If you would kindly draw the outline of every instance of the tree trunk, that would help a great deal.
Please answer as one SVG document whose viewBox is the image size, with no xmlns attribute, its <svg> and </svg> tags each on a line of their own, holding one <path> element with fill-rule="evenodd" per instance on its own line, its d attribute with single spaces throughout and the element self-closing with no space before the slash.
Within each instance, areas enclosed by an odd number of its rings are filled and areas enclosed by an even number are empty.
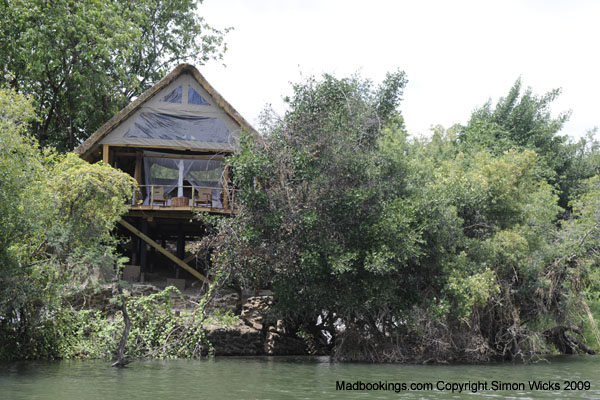
<svg viewBox="0 0 600 400">
<path fill-rule="evenodd" d="M 570 331 L 581 336 L 583 335 L 577 327 L 556 326 L 543 332 L 548 343 L 554 344 L 561 353 L 566 354 L 571 354 L 584 353 L 592 355 L 597 354 L 594 350 L 575 337 L 566 332 Z"/>
<path fill-rule="evenodd" d="M 124 354 L 131 325 L 131 322 L 128 315 L 126 303 L 126 300 L 119 282 L 117 282 L 117 286 L 121 301 L 121 308 L 123 316 L 124 323 L 124 327 L 120 341 L 117 349 L 116 356 L 116 361 L 111 365 L 114 367 L 123 367 L 130 363 L 130 360 L 126 358 Z"/>
</svg>

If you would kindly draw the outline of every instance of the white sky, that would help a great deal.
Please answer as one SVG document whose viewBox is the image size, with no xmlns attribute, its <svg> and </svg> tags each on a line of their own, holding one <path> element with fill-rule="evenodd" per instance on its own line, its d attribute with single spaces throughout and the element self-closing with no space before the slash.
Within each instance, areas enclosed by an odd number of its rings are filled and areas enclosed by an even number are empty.
<svg viewBox="0 0 600 400">
<path fill-rule="evenodd" d="M 465 123 L 473 109 L 491 98 L 494 103 L 507 93 L 518 76 L 539 95 L 559 86 L 564 91 L 553 104 L 553 112 L 572 110 L 573 114 L 561 133 L 577 137 L 600 123 L 599 103 L 600 85 L 600 1 L 555 0 L 551 1 L 461 1 L 295 0 L 205 0 L 199 10 L 208 23 L 218 28 L 234 27 L 226 37 L 228 48 L 224 60 L 226 67 L 214 61 L 199 69 L 207 79 L 250 123 L 257 125 L 259 113 L 270 103 L 278 111 L 283 111 L 283 96 L 291 94 L 291 84 L 310 74 L 320 75 L 325 72 L 344 77 L 357 72 L 379 84 L 387 71 L 404 70 L 409 80 L 401 107 L 408 130 L 413 135 L 428 134 L 431 126 L 439 124 L 448 127 L 455 123 Z"/>
</svg>

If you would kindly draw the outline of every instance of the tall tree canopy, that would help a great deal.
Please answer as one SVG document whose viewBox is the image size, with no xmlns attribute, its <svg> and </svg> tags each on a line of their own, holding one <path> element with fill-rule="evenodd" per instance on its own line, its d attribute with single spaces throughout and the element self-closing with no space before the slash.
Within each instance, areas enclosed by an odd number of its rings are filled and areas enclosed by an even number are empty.
<svg viewBox="0 0 600 400">
<path fill-rule="evenodd" d="M 454 360 L 469 361 L 530 356 L 544 350 L 543 334 L 549 337 L 581 322 L 581 311 L 587 309 L 583 285 L 589 278 L 589 267 L 594 261 L 594 245 L 597 216 L 570 222 L 567 234 L 556 223 L 562 211 L 550 180 L 556 164 L 548 164 L 565 143 L 556 133 L 562 122 L 551 119 L 547 106 L 553 95 L 537 98 L 528 91 L 520 98 L 518 84 L 493 112 L 488 105 L 475 113 L 469 125 L 449 132 L 438 131 L 430 140 L 408 140 L 397 106 L 406 81 L 403 73 L 394 73 L 378 88 L 357 77 L 338 79 L 327 75 L 321 80 L 311 78 L 295 86 L 285 116 L 268 119 L 264 145 L 246 139 L 232 161 L 242 206 L 236 219 L 222 226 L 217 261 L 247 285 L 270 286 L 276 295 L 278 310 L 291 327 L 298 327 L 304 337 L 326 340 L 337 359 L 381 361 L 424 360 Z"/>
<path fill-rule="evenodd" d="M 202 0 L 108 0 L 104 1 L 82 0 L 7 0 L 0 3 L 0 83 L 6 83 L 19 92 L 33 96 L 37 114 L 40 118 L 32 128 L 41 145 L 51 144 L 62 150 L 71 150 L 132 99 L 154 84 L 176 63 L 187 61 L 201 64 L 211 59 L 220 59 L 225 49 L 223 38 L 224 31 L 215 30 L 200 17 L 197 9 Z"/>
<path fill-rule="evenodd" d="M 474 111 L 467 125 L 459 127 L 458 141 L 462 144 L 461 149 L 465 151 L 479 151 L 485 149 L 498 156 L 509 149 L 523 150 L 528 149 L 535 151 L 539 157 L 538 174 L 555 186 L 558 191 L 561 206 L 566 208 L 571 197 L 578 192 L 578 186 L 583 180 L 596 174 L 594 166 L 582 162 L 581 157 L 588 145 L 594 143 L 589 138 L 576 143 L 571 143 L 566 135 L 560 133 L 571 112 L 562 112 L 553 118 L 550 106 L 560 94 L 560 89 L 555 89 L 543 95 L 535 95 L 531 88 L 523 89 L 521 80 L 519 78 L 509 91 L 507 96 L 499 99 L 493 108 L 490 100 Z"/>
<path fill-rule="evenodd" d="M 62 300 L 71 293 L 99 280 L 106 271 L 112 276 L 114 266 L 120 261 L 116 249 L 116 241 L 110 234 L 122 214 L 127 211 L 126 199 L 130 198 L 135 181 L 126 174 L 102 163 L 90 164 L 72 153 L 61 155 L 48 151 L 40 151 L 37 142 L 27 134 L 29 122 L 34 116 L 33 108 L 28 98 L 11 90 L 0 87 L 0 359 L 23 358 L 49 358 L 57 356 L 60 339 L 69 328 L 61 325 L 60 312 L 63 308 Z"/>
</svg>

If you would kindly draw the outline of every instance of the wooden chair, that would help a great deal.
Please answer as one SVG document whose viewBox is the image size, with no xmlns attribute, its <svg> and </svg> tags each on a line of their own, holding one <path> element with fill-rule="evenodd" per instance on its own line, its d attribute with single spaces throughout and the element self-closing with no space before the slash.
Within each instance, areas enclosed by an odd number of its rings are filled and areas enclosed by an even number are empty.
<svg viewBox="0 0 600 400">
<path fill-rule="evenodd" d="M 150 201 L 150 205 L 152 206 L 157 204 L 158 203 L 162 203 L 162 205 L 167 205 L 168 199 L 168 195 L 164 190 L 164 186 L 151 186 Z"/>
<path fill-rule="evenodd" d="M 194 206 L 207 207 L 212 207 L 212 189 L 208 188 L 195 188 L 195 191 Z"/>
</svg>

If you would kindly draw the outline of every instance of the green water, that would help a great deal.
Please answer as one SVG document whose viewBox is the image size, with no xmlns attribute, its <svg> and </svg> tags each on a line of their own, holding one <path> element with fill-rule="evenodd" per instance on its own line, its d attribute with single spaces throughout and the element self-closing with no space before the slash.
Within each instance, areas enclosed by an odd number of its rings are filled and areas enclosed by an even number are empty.
<svg viewBox="0 0 600 400">
<path fill-rule="evenodd" d="M 575 357 L 554 357 L 545 362 L 526 365 L 512 364 L 432 366 L 349 364 L 332 363 L 326 358 L 293 357 L 221 358 L 215 360 L 139 361 L 123 369 L 111 368 L 107 362 L 95 361 L 28 362 L 0 364 L 0 399 L 47 399 L 51 400 L 140 399 L 331 399 L 460 398 L 577 398 L 600 399 L 600 357 Z M 388 384 L 388 390 L 370 390 L 347 391 L 336 390 L 336 381 L 354 384 L 380 382 Z M 453 392 L 443 386 L 468 382 L 487 383 L 488 390 Z M 549 381 L 559 386 L 559 390 L 549 389 L 530 390 L 528 381 Z M 493 381 L 516 386 L 507 390 L 491 390 Z M 565 380 L 577 382 L 581 390 L 565 390 Z M 410 389 L 411 384 L 421 384 L 424 388 L 429 382 L 434 389 Z M 515 387 L 524 382 L 525 390 Z M 444 382 L 440 391 L 437 387 L 439 381 Z M 407 384 L 407 390 L 402 390 L 402 384 Z M 398 394 L 393 390 L 394 386 L 399 389 Z"/>
</svg>

